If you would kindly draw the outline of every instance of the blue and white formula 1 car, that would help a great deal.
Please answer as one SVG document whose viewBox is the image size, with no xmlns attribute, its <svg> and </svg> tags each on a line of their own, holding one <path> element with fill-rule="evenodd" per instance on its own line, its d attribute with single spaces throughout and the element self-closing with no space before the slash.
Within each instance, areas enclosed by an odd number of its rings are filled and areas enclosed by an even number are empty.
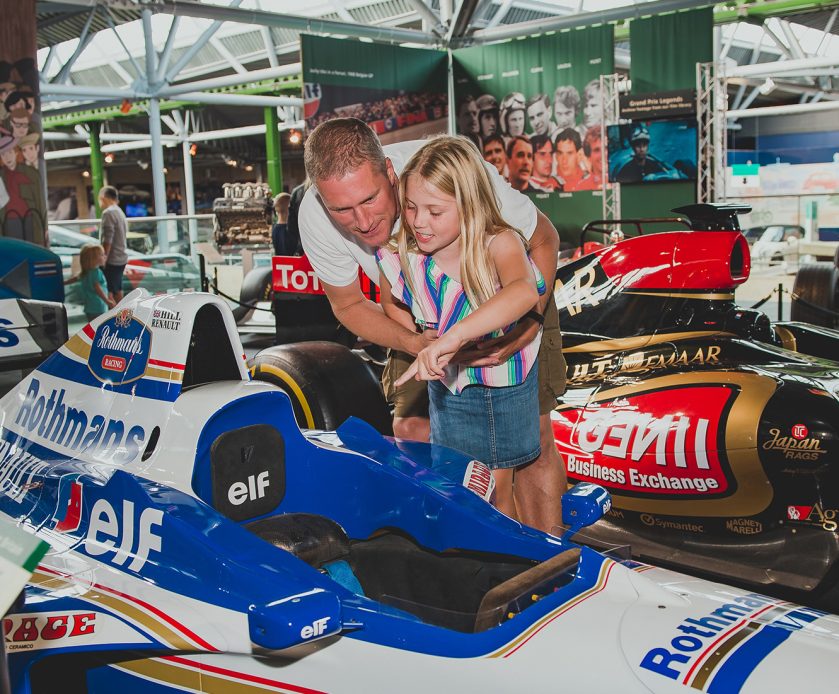
<svg viewBox="0 0 839 694">
<path fill-rule="evenodd" d="M 34 367 L 63 344 L 68 339 L 65 307 L 61 303 L 64 299 L 61 269 L 61 262 L 57 255 L 38 245 L 15 239 L 0 238 L 0 372 Z"/>
<path fill-rule="evenodd" d="M 834 691 L 839 673 L 839 617 L 645 565 L 618 562 L 592 550 L 518 525 L 485 502 L 491 491 L 487 468 L 447 449 L 387 440 L 361 420 L 349 420 L 334 432 L 300 432 L 287 395 L 270 384 L 249 380 L 232 315 L 222 300 L 201 293 L 151 297 L 141 289 L 73 337 L 0 401 L 0 513 L 52 545 L 3 627 L 13 692 L 135 692 L 515 692 L 558 688 L 599 692 L 784 691 L 806 686 L 808 693 Z M 609 498 L 596 485 L 582 485 L 565 496 L 563 507 L 573 532 L 606 512 Z"/>
</svg>

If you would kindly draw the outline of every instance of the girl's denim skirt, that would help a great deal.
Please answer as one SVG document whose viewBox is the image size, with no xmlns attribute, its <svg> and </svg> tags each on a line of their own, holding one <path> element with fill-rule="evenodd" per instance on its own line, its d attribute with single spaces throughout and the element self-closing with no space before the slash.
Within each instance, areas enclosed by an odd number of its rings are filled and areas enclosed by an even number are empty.
<svg viewBox="0 0 839 694">
<path fill-rule="evenodd" d="M 538 392 L 538 362 L 531 369 L 524 382 L 516 386 L 492 387 L 477 385 L 468 386 L 458 395 L 452 394 L 440 381 L 430 381 L 428 385 L 430 405 L 431 439 L 433 443 L 456 449 L 485 464 L 492 469 L 501 469 L 521 466 L 536 459 L 540 453 Z"/>
</svg>

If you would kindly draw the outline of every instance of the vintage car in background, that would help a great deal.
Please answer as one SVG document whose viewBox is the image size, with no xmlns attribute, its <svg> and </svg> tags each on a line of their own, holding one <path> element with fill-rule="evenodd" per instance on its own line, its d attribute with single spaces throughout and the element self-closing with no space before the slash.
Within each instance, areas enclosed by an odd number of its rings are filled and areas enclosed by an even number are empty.
<svg viewBox="0 0 839 694">
<path fill-rule="evenodd" d="M 200 270 L 190 257 L 178 253 L 156 254 L 138 252 L 137 247 L 151 248 L 150 236 L 128 231 L 128 260 L 124 271 L 122 285 L 124 294 L 141 287 L 153 293 L 168 293 L 187 290 L 198 290 L 200 286 Z M 97 238 L 51 223 L 49 229 L 50 249 L 60 257 L 65 281 L 69 280 L 80 271 L 78 256 L 83 246 L 98 242 Z M 71 324 L 77 326 L 84 321 L 83 302 L 80 285 L 76 282 L 69 282 L 66 286 L 66 303 Z"/>
<path fill-rule="evenodd" d="M 804 229 L 799 225 L 788 225 L 778 224 L 766 226 L 760 235 L 751 246 L 751 253 L 752 261 L 756 264 L 778 265 L 787 262 L 797 262 L 799 251 L 799 243 L 804 237 Z"/>
<path fill-rule="evenodd" d="M 199 293 L 152 296 L 138 289 L 113 310 L 87 325 L 0 401 L 0 516 L 51 544 L 3 624 L 13 692 L 380 692 L 574 690 L 637 692 L 718 691 L 766 692 L 797 688 L 805 678 L 808 692 L 832 692 L 839 673 L 839 616 L 598 552 L 574 542 L 575 533 L 609 510 L 609 496 L 599 485 L 581 484 L 562 498 L 566 531 L 558 538 L 520 525 L 491 508 L 492 479 L 486 466 L 449 449 L 388 439 L 362 420 L 348 419 L 335 432 L 299 430 L 287 395 L 270 384 L 249 379 L 232 314 L 222 299 Z M 342 347 L 331 344 L 339 379 L 355 357 Z M 347 398 L 363 398 L 363 382 L 342 390 Z M 368 373 L 366 388 L 376 392 L 379 383 Z"/>
</svg>

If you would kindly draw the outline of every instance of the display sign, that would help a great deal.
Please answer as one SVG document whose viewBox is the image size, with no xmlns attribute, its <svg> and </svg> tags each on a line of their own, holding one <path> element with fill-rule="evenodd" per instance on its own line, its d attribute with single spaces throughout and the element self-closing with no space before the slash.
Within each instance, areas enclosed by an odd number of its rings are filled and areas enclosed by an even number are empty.
<svg viewBox="0 0 839 694">
<path fill-rule="evenodd" d="M 323 287 L 306 256 L 274 256 L 272 260 L 272 283 L 274 292 L 302 294 L 321 295 L 325 294 Z M 359 280 L 362 293 L 372 301 L 379 302 L 379 288 L 359 269 Z"/>
<path fill-rule="evenodd" d="M 321 295 L 326 293 L 306 256 L 274 256 L 272 260 L 272 274 L 273 288 L 275 292 Z"/>
<path fill-rule="evenodd" d="M 692 115 L 696 112 L 696 90 L 689 89 L 687 90 L 676 90 L 643 94 L 620 94 L 620 118 L 625 119 L 641 119 L 645 120 Z"/>
</svg>

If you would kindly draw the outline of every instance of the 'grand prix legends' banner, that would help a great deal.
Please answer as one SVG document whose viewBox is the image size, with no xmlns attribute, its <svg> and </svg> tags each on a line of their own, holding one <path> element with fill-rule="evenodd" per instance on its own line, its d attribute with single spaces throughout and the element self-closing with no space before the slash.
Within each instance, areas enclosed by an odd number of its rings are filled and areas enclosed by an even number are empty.
<svg viewBox="0 0 839 694">
<path fill-rule="evenodd" d="M 454 84 L 457 132 L 471 137 L 514 188 L 530 193 L 540 208 L 553 219 L 565 223 L 582 223 L 601 216 L 601 198 L 595 196 L 602 187 L 600 157 L 606 153 L 599 140 L 602 109 L 599 82 L 600 75 L 614 73 L 613 29 L 610 24 L 598 27 L 574 30 L 496 45 L 465 48 L 453 52 Z"/>
<path fill-rule="evenodd" d="M 340 40 L 304 35 L 300 36 L 304 83 L 304 115 L 309 131 L 325 120 L 337 117 L 356 117 L 370 124 L 384 143 L 417 139 L 446 131 L 448 110 L 446 53 L 438 50 L 406 48 L 351 40 Z"/>
</svg>

